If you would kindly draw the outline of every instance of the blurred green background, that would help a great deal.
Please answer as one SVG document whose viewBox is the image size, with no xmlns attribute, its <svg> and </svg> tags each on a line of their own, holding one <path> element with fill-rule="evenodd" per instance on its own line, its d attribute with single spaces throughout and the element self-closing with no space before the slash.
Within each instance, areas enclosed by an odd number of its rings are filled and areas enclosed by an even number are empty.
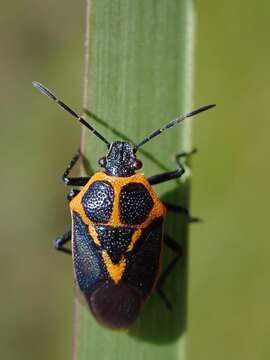
<svg viewBox="0 0 270 360">
<path fill-rule="evenodd" d="M 221 2 L 206 0 L 197 4 L 197 27 L 195 93 L 194 105 L 198 106 L 210 102 L 216 102 L 218 107 L 204 116 L 203 121 L 194 121 L 194 144 L 200 149 L 193 162 L 192 212 L 204 218 L 203 224 L 192 226 L 190 240 L 188 339 L 188 360 L 252 360 L 265 360 L 270 358 L 270 323 L 269 306 L 270 300 L 269 279 L 270 271 L 267 216 L 268 208 L 270 169 L 268 163 L 270 123 L 267 116 L 270 78 L 269 65 L 270 61 L 269 28 L 270 2 L 232 1 Z M 1 80 L 0 97 L 1 130 L 0 135 L 1 157 L 1 229 L 2 233 L 0 270 L 2 287 L 1 294 L 0 349 L 1 359 L 71 359 L 73 295 L 71 259 L 55 252 L 51 241 L 69 227 L 69 216 L 65 195 L 66 191 L 60 180 L 64 168 L 78 146 L 81 129 L 74 121 L 56 108 L 30 86 L 32 80 L 40 81 L 56 91 L 67 103 L 80 111 L 82 100 L 84 14 L 85 2 L 23 1 L 2 3 L 0 29 L 1 52 L 0 63 Z"/>
</svg>

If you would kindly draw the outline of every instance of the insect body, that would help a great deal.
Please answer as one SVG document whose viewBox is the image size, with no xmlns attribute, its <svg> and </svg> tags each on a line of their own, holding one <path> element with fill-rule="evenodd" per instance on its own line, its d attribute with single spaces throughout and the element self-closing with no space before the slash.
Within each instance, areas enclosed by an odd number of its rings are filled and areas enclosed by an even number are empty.
<svg viewBox="0 0 270 360">
<path fill-rule="evenodd" d="M 73 259 L 76 279 L 80 289 L 84 294 L 95 317 L 109 327 L 127 327 L 135 320 L 144 302 L 152 291 L 157 279 L 161 253 L 163 219 L 166 211 L 164 206 L 154 193 L 149 183 L 142 174 L 136 174 L 125 177 L 112 176 L 102 172 L 96 172 L 80 192 L 70 203 L 73 225 L 72 237 Z M 111 151 L 122 146 L 128 147 L 126 143 L 114 142 Z"/>
<path fill-rule="evenodd" d="M 136 157 L 137 150 L 148 141 L 186 118 L 215 106 L 208 105 L 172 121 L 162 128 L 155 131 L 134 146 L 126 141 L 115 141 L 111 144 L 88 123 L 78 115 L 41 84 L 34 82 L 34 86 L 53 100 L 87 127 L 109 147 L 106 156 L 100 159 L 98 164 L 105 169 L 96 173 L 92 177 L 69 178 L 69 173 L 80 156 L 79 151 L 73 158 L 63 176 L 64 182 L 68 185 L 81 187 L 81 189 L 72 191 L 69 196 L 72 221 L 72 230 L 67 232 L 54 242 L 57 249 L 66 252 L 71 251 L 63 246 L 71 239 L 72 243 L 72 254 L 75 280 L 85 298 L 94 317 L 102 324 L 109 328 L 120 329 L 128 328 L 136 319 L 142 307 L 155 288 L 168 306 L 169 302 L 162 290 L 162 286 L 166 277 L 181 256 L 181 247 L 171 239 L 163 235 L 163 225 L 166 209 L 183 213 L 190 219 L 187 210 L 178 205 L 166 204 L 162 203 L 152 189 L 152 185 L 178 178 L 184 173 L 184 169 L 179 160 L 181 156 L 186 154 L 180 154 L 176 159 L 178 166 L 177 170 L 152 176 L 147 179 L 140 173 L 136 173 L 143 165 Z M 168 245 L 175 250 L 177 254 L 163 274 L 159 277 L 163 243 Z"/>
</svg>

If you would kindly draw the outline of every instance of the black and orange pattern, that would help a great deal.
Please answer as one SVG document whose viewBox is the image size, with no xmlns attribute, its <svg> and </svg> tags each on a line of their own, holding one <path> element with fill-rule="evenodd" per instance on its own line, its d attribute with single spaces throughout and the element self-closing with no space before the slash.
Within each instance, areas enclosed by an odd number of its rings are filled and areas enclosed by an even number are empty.
<svg viewBox="0 0 270 360">
<path fill-rule="evenodd" d="M 73 224 L 72 239 L 73 257 L 76 281 L 84 294 L 92 311 L 98 320 L 111 327 L 127 327 L 136 318 L 143 303 L 151 293 L 158 278 L 162 249 L 163 220 L 166 212 L 165 207 L 153 191 L 150 184 L 142 174 L 136 174 L 129 177 L 122 177 L 110 176 L 103 172 L 97 172 L 89 181 L 80 192 L 70 203 Z M 106 297 L 109 290 L 116 296 L 111 301 L 111 306 L 115 307 L 115 320 L 108 319 L 104 313 L 105 300 L 101 302 L 102 296 Z M 130 306 L 133 310 L 123 312 L 120 317 L 117 298 L 121 296 L 121 308 Z"/>
</svg>

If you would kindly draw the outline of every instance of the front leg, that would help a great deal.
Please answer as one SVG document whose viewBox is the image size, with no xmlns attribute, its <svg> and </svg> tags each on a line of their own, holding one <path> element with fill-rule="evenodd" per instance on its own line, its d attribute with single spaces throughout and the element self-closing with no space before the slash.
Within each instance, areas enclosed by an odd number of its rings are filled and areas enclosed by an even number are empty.
<svg viewBox="0 0 270 360">
<path fill-rule="evenodd" d="M 175 170 L 176 171 L 167 172 L 156 175 L 154 175 L 148 178 L 149 183 L 152 185 L 154 185 L 169 181 L 170 180 L 179 178 L 183 175 L 185 171 L 184 167 L 180 164 L 179 169 Z"/>
<path fill-rule="evenodd" d="M 195 149 L 194 149 L 190 152 L 186 152 L 178 154 L 175 156 L 175 160 L 177 164 L 179 167 L 177 170 L 156 175 L 149 177 L 148 180 L 152 186 L 153 185 L 154 185 L 169 181 L 170 180 L 179 178 L 184 174 L 185 170 L 185 169 L 180 160 L 181 157 L 186 157 L 193 154 L 198 151 Z"/>
<path fill-rule="evenodd" d="M 66 197 L 69 203 L 80 191 L 81 190 L 76 189 L 71 189 L 68 193 Z"/>
<path fill-rule="evenodd" d="M 77 162 L 78 160 L 82 155 L 80 151 L 80 149 L 78 149 L 78 150 L 74 156 L 71 160 L 69 164 L 64 172 L 63 176 L 62 174 L 62 179 L 65 184 L 69 186 L 85 186 L 88 181 L 89 181 L 90 177 L 69 177 L 70 172 Z"/>
</svg>

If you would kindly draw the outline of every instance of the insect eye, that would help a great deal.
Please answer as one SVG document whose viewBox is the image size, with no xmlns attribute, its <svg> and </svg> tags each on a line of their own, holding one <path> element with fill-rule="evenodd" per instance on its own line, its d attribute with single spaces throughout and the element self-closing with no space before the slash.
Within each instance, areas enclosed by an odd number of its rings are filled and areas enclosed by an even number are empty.
<svg viewBox="0 0 270 360">
<path fill-rule="evenodd" d="M 107 158 L 104 157 L 100 158 L 98 162 L 101 167 L 105 167 L 106 163 L 106 159 Z"/>
<path fill-rule="evenodd" d="M 136 170 L 141 169 L 143 165 L 141 161 L 137 159 L 136 158 L 135 165 L 134 166 Z"/>
</svg>

